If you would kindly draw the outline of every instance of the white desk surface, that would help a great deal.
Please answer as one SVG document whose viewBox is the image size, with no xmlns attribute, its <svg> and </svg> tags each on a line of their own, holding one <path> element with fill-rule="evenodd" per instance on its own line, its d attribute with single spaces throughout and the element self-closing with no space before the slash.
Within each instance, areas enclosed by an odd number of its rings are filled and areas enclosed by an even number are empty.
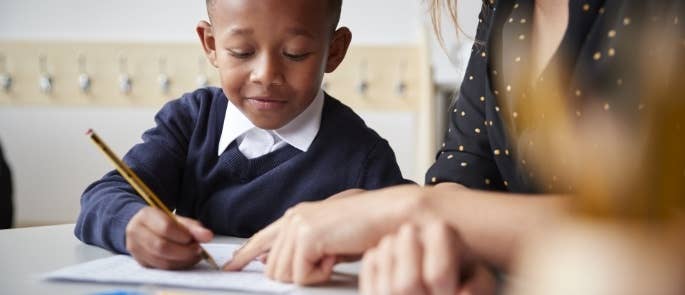
<svg viewBox="0 0 685 295">
<path fill-rule="evenodd" d="M 0 230 L 0 294 L 6 295 L 19 294 L 90 294 L 107 291 L 121 290 L 136 291 L 148 291 L 152 294 L 156 291 L 173 291 L 183 294 L 244 294 L 240 292 L 215 291 L 147 286 L 143 287 L 139 286 L 107 284 L 46 281 L 39 279 L 40 275 L 63 267 L 114 255 L 104 249 L 84 244 L 73 235 L 74 224 L 70 224 L 60 225 Z M 318 287 L 301 287 L 289 294 L 357 294 L 356 287 L 356 275 L 335 277 L 333 282 Z M 357 273 L 358 264 L 337 265 L 336 271 L 351 274 Z M 225 237 L 218 237 L 212 242 L 225 243 L 241 243 L 244 239 Z"/>
</svg>

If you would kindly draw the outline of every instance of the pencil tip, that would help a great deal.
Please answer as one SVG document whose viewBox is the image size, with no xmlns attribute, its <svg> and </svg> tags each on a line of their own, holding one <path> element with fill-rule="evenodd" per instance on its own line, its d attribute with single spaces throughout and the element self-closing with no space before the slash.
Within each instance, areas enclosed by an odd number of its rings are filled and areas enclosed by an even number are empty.
<svg viewBox="0 0 685 295">
<path fill-rule="evenodd" d="M 93 132 L 92 128 L 89 128 L 86 133 L 86 135 L 90 136 Z"/>
</svg>

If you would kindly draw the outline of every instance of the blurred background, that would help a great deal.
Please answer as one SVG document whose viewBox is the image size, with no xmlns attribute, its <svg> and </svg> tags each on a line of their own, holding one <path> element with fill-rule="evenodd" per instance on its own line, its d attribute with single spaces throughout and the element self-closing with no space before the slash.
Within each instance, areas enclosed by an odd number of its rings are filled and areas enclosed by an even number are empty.
<svg viewBox="0 0 685 295">
<path fill-rule="evenodd" d="M 30 0 L 2 0 L 0 4 L 0 73 L 12 78 L 12 85 L 0 90 L 0 142 L 13 175 L 14 191 L 14 227 L 75 222 L 78 213 L 80 196 L 85 187 L 111 169 L 109 162 L 91 145 L 83 134 L 89 128 L 95 129 L 120 156 L 139 140 L 143 131 L 153 126 L 153 116 L 164 102 L 196 88 L 194 79 L 183 82 L 177 77 L 195 76 L 198 70 L 174 66 L 174 62 L 196 65 L 201 52 L 194 29 L 198 21 L 206 18 L 204 2 L 183 0 L 111 1 L 64 0 L 60 1 Z M 446 23 L 444 51 L 434 38 L 425 2 L 419 0 L 345 0 L 340 23 L 353 31 L 352 51 L 341 68 L 325 84 L 327 90 L 356 109 L 371 127 L 388 140 L 395 151 L 404 176 L 423 184 L 423 175 L 442 139 L 447 107 L 460 83 L 476 29 L 480 1 L 459 1 L 459 18 L 463 33 L 459 35 Z M 158 99 L 146 94 L 157 91 L 160 73 L 168 76 L 173 86 Z M 172 53 L 164 58 L 151 56 L 154 48 L 163 48 L 168 46 L 181 50 L 197 50 L 197 54 Z M 131 72 L 132 94 L 120 94 L 116 77 Z M 93 87 L 87 95 L 78 91 L 78 73 L 89 73 Z M 212 70 L 207 67 L 208 84 L 216 85 Z M 127 48 L 128 57 L 117 53 L 109 47 Z"/>
</svg>

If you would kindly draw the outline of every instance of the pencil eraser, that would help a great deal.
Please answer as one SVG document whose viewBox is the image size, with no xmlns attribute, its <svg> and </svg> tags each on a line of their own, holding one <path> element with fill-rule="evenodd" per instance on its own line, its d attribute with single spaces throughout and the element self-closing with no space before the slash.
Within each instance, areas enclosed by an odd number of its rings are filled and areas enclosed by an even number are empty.
<svg viewBox="0 0 685 295">
<path fill-rule="evenodd" d="M 86 133 L 86 135 L 91 135 L 93 132 L 92 128 L 89 128 Z"/>
</svg>

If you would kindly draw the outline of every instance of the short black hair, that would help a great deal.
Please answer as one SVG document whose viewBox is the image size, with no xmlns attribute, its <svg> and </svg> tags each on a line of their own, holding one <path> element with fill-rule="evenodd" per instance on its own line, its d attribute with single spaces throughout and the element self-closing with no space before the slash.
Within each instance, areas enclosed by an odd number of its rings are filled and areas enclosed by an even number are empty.
<svg viewBox="0 0 685 295">
<path fill-rule="evenodd" d="M 331 13 L 331 18 L 333 21 L 331 25 L 334 31 L 337 27 L 340 19 L 342 4 L 343 0 L 326 0 L 328 1 L 329 9 L 329 13 Z M 206 0 L 206 3 L 208 15 L 211 20 L 212 15 L 211 11 L 211 7 L 215 4 L 216 0 Z"/>
</svg>

